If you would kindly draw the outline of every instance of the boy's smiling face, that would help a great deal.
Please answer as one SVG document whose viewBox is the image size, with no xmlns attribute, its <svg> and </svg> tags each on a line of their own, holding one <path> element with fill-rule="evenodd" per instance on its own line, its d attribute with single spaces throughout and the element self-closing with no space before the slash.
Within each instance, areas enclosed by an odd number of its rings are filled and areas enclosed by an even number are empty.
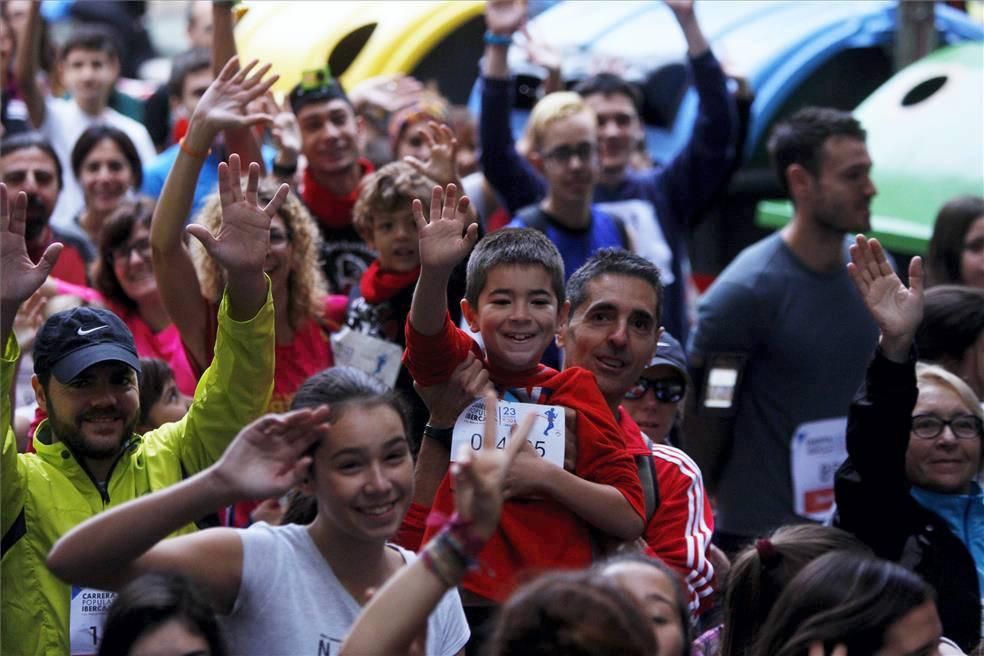
<svg viewBox="0 0 984 656">
<path fill-rule="evenodd" d="M 387 213 L 377 213 L 372 222 L 372 233 L 368 243 L 378 254 L 380 268 L 385 271 L 403 273 L 412 271 L 420 266 L 417 230 L 408 200 L 406 209 Z"/>
<path fill-rule="evenodd" d="M 566 321 L 568 303 L 560 307 L 551 282 L 551 276 L 544 267 L 536 265 L 497 265 L 488 270 L 486 283 L 479 296 L 476 307 L 464 299 L 461 304 L 463 314 L 472 330 L 481 333 L 489 360 L 495 367 L 509 371 L 524 371 L 536 367 L 555 334 L 557 324 Z"/>
</svg>

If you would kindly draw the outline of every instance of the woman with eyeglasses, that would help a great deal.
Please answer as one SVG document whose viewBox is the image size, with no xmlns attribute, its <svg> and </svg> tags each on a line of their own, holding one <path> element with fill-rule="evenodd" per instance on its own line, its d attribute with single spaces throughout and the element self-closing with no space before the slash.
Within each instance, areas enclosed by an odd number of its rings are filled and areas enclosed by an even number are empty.
<svg viewBox="0 0 984 656">
<path fill-rule="evenodd" d="M 910 287 L 906 289 L 892 269 L 879 243 L 859 235 L 851 250 L 849 271 L 881 332 L 879 348 L 868 369 L 864 386 L 851 406 L 848 417 L 847 446 L 849 457 L 836 474 L 837 525 L 855 534 L 883 558 L 897 562 L 916 572 L 934 587 L 944 634 L 969 652 L 980 642 L 982 631 L 981 599 L 984 595 L 984 495 L 976 479 L 982 467 L 982 438 L 984 413 L 973 392 L 960 378 L 937 366 L 916 364 L 913 341 L 924 312 L 922 258 L 914 257 L 909 268 Z"/>
</svg>

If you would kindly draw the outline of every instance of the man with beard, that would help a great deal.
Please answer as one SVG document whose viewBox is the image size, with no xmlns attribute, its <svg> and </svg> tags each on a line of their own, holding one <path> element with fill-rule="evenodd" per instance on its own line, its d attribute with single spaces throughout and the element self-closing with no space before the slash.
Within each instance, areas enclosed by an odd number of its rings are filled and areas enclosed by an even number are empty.
<svg viewBox="0 0 984 656">
<path fill-rule="evenodd" d="M 696 388 L 688 399 L 684 448 L 699 462 L 709 488 L 718 494 L 716 542 L 731 553 L 751 539 L 786 524 L 827 518 L 833 499 L 833 473 L 844 457 L 845 414 L 876 346 L 878 332 L 847 272 L 849 235 L 870 230 L 870 203 L 877 191 L 870 178 L 872 163 L 865 145 L 865 131 L 849 113 L 823 108 L 804 108 L 774 128 L 768 146 L 780 182 L 793 201 L 793 220 L 782 230 L 745 249 L 720 275 L 698 305 L 698 323 L 691 340 L 690 363 Z"/>
<path fill-rule="evenodd" d="M 76 285 L 89 286 L 87 267 L 96 254 L 88 243 L 76 235 L 70 234 L 50 225 L 50 220 L 62 188 L 62 169 L 56 154 L 49 142 L 37 132 L 24 132 L 7 137 L 0 142 L 0 178 L 6 185 L 12 196 L 23 190 L 27 195 L 27 215 L 24 235 L 29 256 L 36 264 L 49 245 L 56 242 L 62 243 L 64 247 L 51 273 L 54 277 Z"/>
<path fill-rule="evenodd" d="M 86 518 L 129 500 L 175 483 L 215 463 L 239 429 L 263 413 L 272 391 L 274 347 L 273 302 L 263 265 L 269 246 L 269 223 L 286 196 L 286 187 L 262 210 L 255 201 L 259 170 L 254 163 L 244 197 L 240 188 L 238 160 L 231 168 L 219 167 L 223 222 L 215 237 L 200 225 L 188 229 L 223 268 L 228 284 L 220 306 L 214 359 L 200 381 L 187 416 L 139 436 L 134 431 L 139 415 L 138 358 L 131 333 L 117 316 L 101 308 L 82 307 L 51 315 L 35 339 L 33 390 L 48 419 L 38 426 L 33 443 L 34 453 L 18 454 L 11 427 L 11 382 L 20 352 L 12 326 L 20 306 L 40 287 L 63 251 L 61 244 L 50 244 L 34 264 L 24 239 L 27 194 L 21 193 L 9 204 L 6 185 L 0 184 L 0 418 L 4 431 L 0 464 L 2 551 L 2 652 L 24 654 L 94 653 L 110 598 L 107 593 L 63 585 L 45 568 L 44 557 L 58 538 Z M 179 534 L 195 529 L 187 525 Z"/>
</svg>

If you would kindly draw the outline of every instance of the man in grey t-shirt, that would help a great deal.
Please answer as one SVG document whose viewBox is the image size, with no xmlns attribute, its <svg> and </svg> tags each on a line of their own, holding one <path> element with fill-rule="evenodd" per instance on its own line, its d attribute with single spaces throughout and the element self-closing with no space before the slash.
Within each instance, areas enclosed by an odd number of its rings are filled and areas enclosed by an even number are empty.
<svg viewBox="0 0 984 656">
<path fill-rule="evenodd" d="M 688 449 L 703 470 L 708 487 L 718 495 L 716 542 L 731 553 L 752 539 L 784 524 L 823 519 L 832 502 L 833 473 L 843 456 L 844 416 L 877 342 L 878 331 L 857 294 L 846 271 L 848 235 L 870 230 L 870 202 L 877 191 L 870 180 L 871 161 L 865 145 L 865 131 L 849 114 L 832 109 L 804 108 L 776 127 L 768 144 L 778 175 L 794 206 L 793 220 L 783 230 L 747 248 L 722 273 L 699 303 L 698 323 L 690 344 L 690 360 L 697 389 L 688 402 Z"/>
</svg>

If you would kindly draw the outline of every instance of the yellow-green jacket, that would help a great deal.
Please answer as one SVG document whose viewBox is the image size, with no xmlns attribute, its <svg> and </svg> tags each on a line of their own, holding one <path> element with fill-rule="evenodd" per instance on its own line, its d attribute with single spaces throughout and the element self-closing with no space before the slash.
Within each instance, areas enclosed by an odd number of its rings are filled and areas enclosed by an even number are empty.
<svg viewBox="0 0 984 656">
<path fill-rule="evenodd" d="M 5 656 L 69 654 L 69 614 L 71 587 L 58 580 L 45 566 L 46 555 L 57 540 L 67 531 L 97 513 L 175 483 L 212 465 L 219 457 L 240 429 L 263 413 L 272 393 L 274 362 L 274 311 L 269 290 L 266 304 L 251 321 L 237 322 L 228 317 L 226 298 L 220 307 L 214 360 L 198 384 L 192 406 L 184 419 L 128 440 L 102 491 L 64 445 L 58 442 L 48 445 L 50 430 L 46 421 L 38 427 L 33 444 L 37 454 L 18 454 L 11 426 L 10 390 L 19 348 L 13 336 L 3 347 L 0 374 L 4 436 L 0 475 L 2 546 L 0 577 L 2 581 L 2 636 L 0 652 Z M 194 531 L 190 525 L 176 534 Z"/>
</svg>

